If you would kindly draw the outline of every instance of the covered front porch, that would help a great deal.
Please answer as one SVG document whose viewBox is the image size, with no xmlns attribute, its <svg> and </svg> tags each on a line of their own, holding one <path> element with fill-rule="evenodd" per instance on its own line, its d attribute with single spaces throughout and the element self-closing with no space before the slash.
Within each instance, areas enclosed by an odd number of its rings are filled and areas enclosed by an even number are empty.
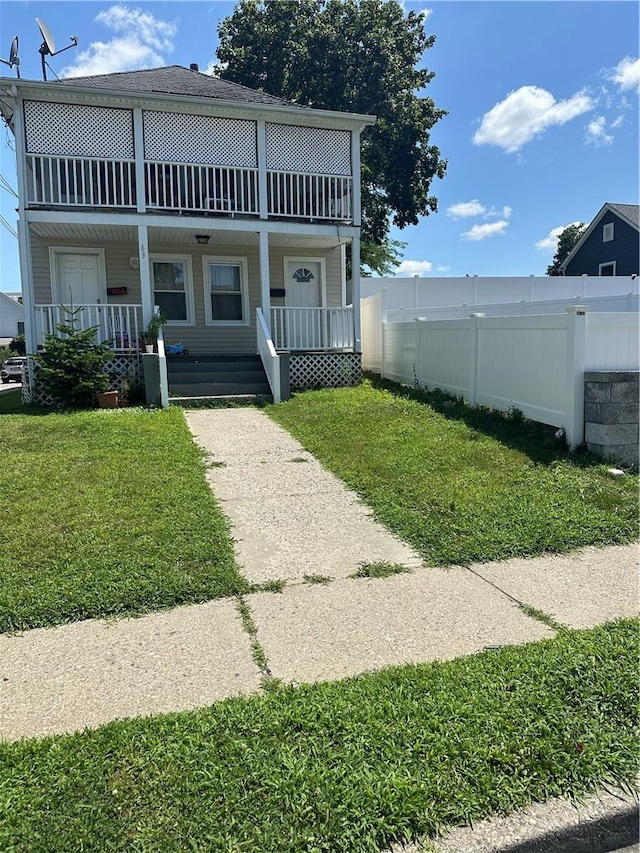
<svg viewBox="0 0 640 853">
<path fill-rule="evenodd" d="M 168 318 L 162 334 L 164 345 L 195 357 L 260 355 L 274 399 L 279 398 L 278 381 L 282 368 L 279 362 L 286 353 L 295 387 L 341 384 L 360 356 L 359 313 L 346 303 L 346 247 L 350 242 L 358 252 L 358 238 L 351 226 L 343 231 L 333 226 L 308 225 L 308 233 L 289 223 L 258 223 L 261 227 L 211 227 L 210 219 L 202 223 L 157 217 L 132 217 L 133 222 L 104 222 L 110 215 L 95 215 L 96 222 L 73 221 L 77 214 L 66 214 L 72 221 L 52 221 L 50 212 L 29 211 L 34 303 L 30 306 L 29 351 L 34 352 L 44 344 L 45 336 L 67 321 L 71 310 L 77 328 L 96 327 L 98 337 L 119 354 L 131 356 L 144 350 L 144 331 L 154 311 L 161 310 Z M 297 368 L 304 356 L 305 381 Z"/>
</svg>

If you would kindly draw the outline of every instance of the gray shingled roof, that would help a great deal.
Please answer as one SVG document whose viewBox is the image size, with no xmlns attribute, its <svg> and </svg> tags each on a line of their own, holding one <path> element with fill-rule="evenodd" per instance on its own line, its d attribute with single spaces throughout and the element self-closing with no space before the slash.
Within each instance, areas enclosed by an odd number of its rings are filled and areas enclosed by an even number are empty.
<svg viewBox="0 0 640 853">
<path fill-rule="evenodd" d="M 636 226 L 640 227 L 640 206 L 627 204 L 609 203 L 610 207 L 616 210 L 633 222 Z"/>
<path fill-rule="evenodd" d="M 187 97 L 211 98 L 246 103 L 305 108 L 301 105 L 258 91 L 179 66 L 175 65 L 160 68 L 82 77 L 64 78 L 57 82 L 72 86 L 93 87 L 99 89 L 121 90 L 132 93 L 150 93 L 179 95 Z"/>
</svg>

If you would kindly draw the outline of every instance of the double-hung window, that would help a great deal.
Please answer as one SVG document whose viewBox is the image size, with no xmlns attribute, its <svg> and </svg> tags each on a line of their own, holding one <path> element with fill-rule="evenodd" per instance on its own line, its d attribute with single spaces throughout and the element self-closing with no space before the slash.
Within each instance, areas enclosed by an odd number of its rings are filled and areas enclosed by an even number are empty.
<svg viewBox="0 0 640 853">
<path fill-rule="evenodd" d="M 247 261 L 243 258 L 204 257 L 203 262 L 204 268 L 205 306 L 207 323 L 211 325 L 248 325 L 250 321 L 248 309 Z"/>
<path fill-rule="evenodd" d="M 151 258 L 151 267 L 154 296 L 154 302 L 166 316 L 168 324 L 181 325 L 193 325 L 193 307 L 190 258 L 156 255 Z"/>
</svg>

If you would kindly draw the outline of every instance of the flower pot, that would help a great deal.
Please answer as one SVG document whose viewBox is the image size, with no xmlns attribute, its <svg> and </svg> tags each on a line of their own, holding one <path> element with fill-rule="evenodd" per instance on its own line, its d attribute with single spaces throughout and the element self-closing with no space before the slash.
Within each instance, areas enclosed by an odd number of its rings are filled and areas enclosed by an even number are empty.
<svg viewBox="0 0 640 853">
<path fill-rule="evenodd" d="M 111 390 L 104 392 L 98 393 L 98 404 L 100 408 L 118 408 L 118 390 Z"/>
<path fill-rule="evenodd" d="M 152 344 L 145 344 L 145 352 L 148 353 L 153 353 L 154 351 L 154 345 Z"/>
</svg>

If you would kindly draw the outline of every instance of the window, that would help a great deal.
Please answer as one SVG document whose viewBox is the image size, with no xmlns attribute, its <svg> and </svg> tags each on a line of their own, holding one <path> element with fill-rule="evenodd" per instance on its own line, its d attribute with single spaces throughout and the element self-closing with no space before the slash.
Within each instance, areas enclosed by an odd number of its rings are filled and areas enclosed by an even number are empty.
<svg viewBox="0 0 640 853">
<path fill-rule="evenodd" d="M 171 257 L 158 255 L 151 258 L 152 274 L 152 282 L 154 294 L 154 302 L 166 316 L 168 324 L 183 325 L 191 325 L 193 321 L 190 266 L 188 258 Z"/>
<path fill-rule="evenodd" d="M 17 322 L 18 336 L 26 334 L 25 333 L 25 324 L 22 320 Z"/>
<path fill-rule="evenodd" d="M 616 272 L 616 262 L 612 261 L 599 265 L 599 276 L 615 276 Z"/>
<path fill-rule="evenodd" d="M 615 223 L 611 222 L 603 225 L 603 242 L 613 241 L 614 237 L 614 224 Z"/>
<path fill-rule="evenodd" d="M 314 277 L 313 273 L 309 270 L 303 267 L 299 267 L 293 274 L 292 277 L 298 282 L 304 282 L 306 283 L 312 281 Z"/>
<path fill-rule="evenodd" d="M 247 268 L 245 259 L 231 258 L 204 258 L 205 306 L 208 324 L 239 325 L 249 325 L 248 313 Z"/>
</svg>

